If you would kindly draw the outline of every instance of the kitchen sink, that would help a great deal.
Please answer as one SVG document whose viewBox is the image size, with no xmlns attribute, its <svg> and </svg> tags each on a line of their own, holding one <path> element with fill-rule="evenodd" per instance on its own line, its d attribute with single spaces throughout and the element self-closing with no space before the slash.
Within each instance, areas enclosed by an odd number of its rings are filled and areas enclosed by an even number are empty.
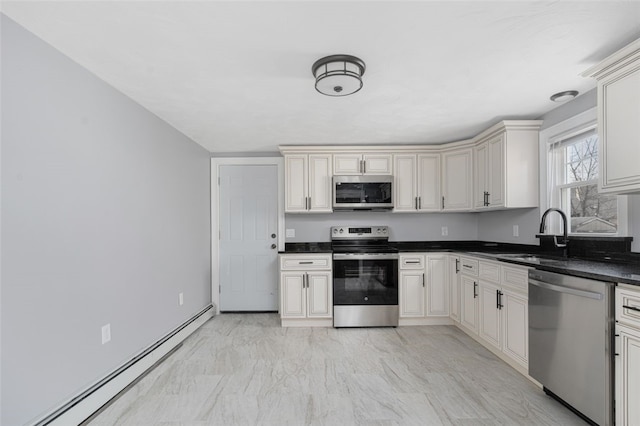
<svg viewBox="0 0 640 426">
<path fill-rule="evenodd" d="M 500 258 L 507 259 L 525 262 L 538 263 L 549 263 L 560 262 L 561 260 L 545 257 L 541 257 L 536 255 L 526 254 L 503 254 L 496 257 Z"/>
</svg>

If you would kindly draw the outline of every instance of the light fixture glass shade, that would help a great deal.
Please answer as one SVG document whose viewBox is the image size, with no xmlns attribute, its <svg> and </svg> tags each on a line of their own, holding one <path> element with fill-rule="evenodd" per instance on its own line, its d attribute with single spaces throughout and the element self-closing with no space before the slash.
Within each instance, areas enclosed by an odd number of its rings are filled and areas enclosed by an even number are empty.
<svg viewBox="0 0 640 426">
<path fill-rule="evenodd" d="M 330 96 L 344 96 L 352 94 L 360 90 L 363 86 L 362 77 L 365 71 L 365 63 L 360 59 L 350 55 L 332 55 L 320 59 L 313 64 L 312 69 L 313 74 L 316 79 L 315 87 L 318 92 Z"/>
<path fill-rule="evenodd" d="M 559 103 L 566 102 L 575 98 L 579 93 L 578 91 L 572 90 L 568 90 L 570 91 L 565 91 L 554 94 L 550 97 L 550 100 Z"/>
</svg>

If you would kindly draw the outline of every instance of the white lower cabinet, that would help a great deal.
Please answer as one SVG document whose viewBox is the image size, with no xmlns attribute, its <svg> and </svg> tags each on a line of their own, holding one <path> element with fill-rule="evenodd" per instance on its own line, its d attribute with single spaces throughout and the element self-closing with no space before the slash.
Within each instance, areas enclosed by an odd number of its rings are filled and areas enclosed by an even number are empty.
<svg viewBox="0 0 640 426">
<path fill-rule="evenodd" d="M 326 326 L 332 326 L 332 310 L 333 306 L 332 295 L 332 282 L 331 255 L 315 255 L 301 254 L 293 255 L 282 254 L 280 258 L 280 318 L 283 326 L 297 325 L 302 326 L 311 326 L 315 325 Z"/>
<path fill-rule="evenodd" d="M 461 256 L 460 261 L 460 325 L 465 329 L 473 334 L 478 334 L 478 261 L 469 257 Z"/>
<path fill-rule="evenodd" d="M 513 266 L 472 257 L 460 256 L 460 301 L 459 324 L 462 330 L 471 336 L 522 373 L 527 375 L 528 367 L 528 268 Z"/>
<path fill-rule="evenodd" d="M 451 319 L 458 323 L 460 322 L 460 256 L 456 255 L 449 255 L 449 289 L 450 311 L 450 315 Z"/>
<path fill-rule="evenodd" d="M 401 325 L 434 324 L 451 324 L 449 317 L 449 278 L 448 253 L 404 253 L 400 255 L 399 284 L 399 306 Z"/>
<path fill-rule="evenodd" d="M 463 274 L 460 279 L 460 300 L 461 304 L 460 313 L 460 324 L 474 334 L 478 334 L 478 289 L 477 278 Z"/>
<path fill-rule="evenodd" d="M 615 313 L 616 317 L 615 368 L 615 401 L 616 425 L 623 426 L 640 425 L 640 419 L 640 375 L 640 287 L 635 287 L 619 285 L 616 289 L 616 296 Z"/>
<path fill-rule="evenodd" d="M 524 368 L 528 368 L 528 319 L 527 272 L 526 268 L 519 268 L 503 266 L 498 266 L 502 271 L 502 278 L 499 283 L 480 280 L 480 310 L 479 336 L 490 345 L 499 350 Z"/>
</svg>

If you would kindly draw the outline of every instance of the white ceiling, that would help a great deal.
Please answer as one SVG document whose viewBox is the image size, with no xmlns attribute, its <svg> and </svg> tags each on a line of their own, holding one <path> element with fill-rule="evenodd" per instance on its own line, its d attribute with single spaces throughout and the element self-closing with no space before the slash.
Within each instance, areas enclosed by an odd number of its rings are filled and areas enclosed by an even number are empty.
<svg viewBox="0 0 640 426">
<path fill-rule="evenodd" d="M 468 138 L 504 118 L 537 118 L 557 106 L 548 97 L 558 91 L 575 89 L 583 93 L 596 85 L 579 74 L 640 35 L 640 1 L 541 2 L 317 1 L 255 1 L 167 1 L 47 2 L 19 1 L 1 3 L 4 13 L 214 153 L 273 152 L 282 144 L 361 144 L 440 143 Z M 316 93 L 310 66 L 322 56 L 345 53 L 360 57 L 367 63 L 363 90 L 349 97 L 334 98 Z"/>
</svg>

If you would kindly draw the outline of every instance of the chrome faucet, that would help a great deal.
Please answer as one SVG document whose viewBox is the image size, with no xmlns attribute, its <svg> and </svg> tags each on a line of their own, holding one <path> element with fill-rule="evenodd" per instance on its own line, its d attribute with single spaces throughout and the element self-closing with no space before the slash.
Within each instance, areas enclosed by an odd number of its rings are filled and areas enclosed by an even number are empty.
<svg viewBox="0 0 640 426">
<path fill-rule="evenodd" d="M 563 233 L 562 242 L 558 242 L 558 239 L 556 235 L 553 235 L 554 246 L 557 248 L 563 248 L 565 258 L 567 255 L 568 233 L 568 226 L 566 214 L 562 210 L 555 208 L 548 208 L 543 214 L 541 219 L 540 230 L 540 234 L 544 234 L 546 227 L 546 218 L 549 213 L 554 211 L 560 214 L 563 224 Z"/>
</svg>

